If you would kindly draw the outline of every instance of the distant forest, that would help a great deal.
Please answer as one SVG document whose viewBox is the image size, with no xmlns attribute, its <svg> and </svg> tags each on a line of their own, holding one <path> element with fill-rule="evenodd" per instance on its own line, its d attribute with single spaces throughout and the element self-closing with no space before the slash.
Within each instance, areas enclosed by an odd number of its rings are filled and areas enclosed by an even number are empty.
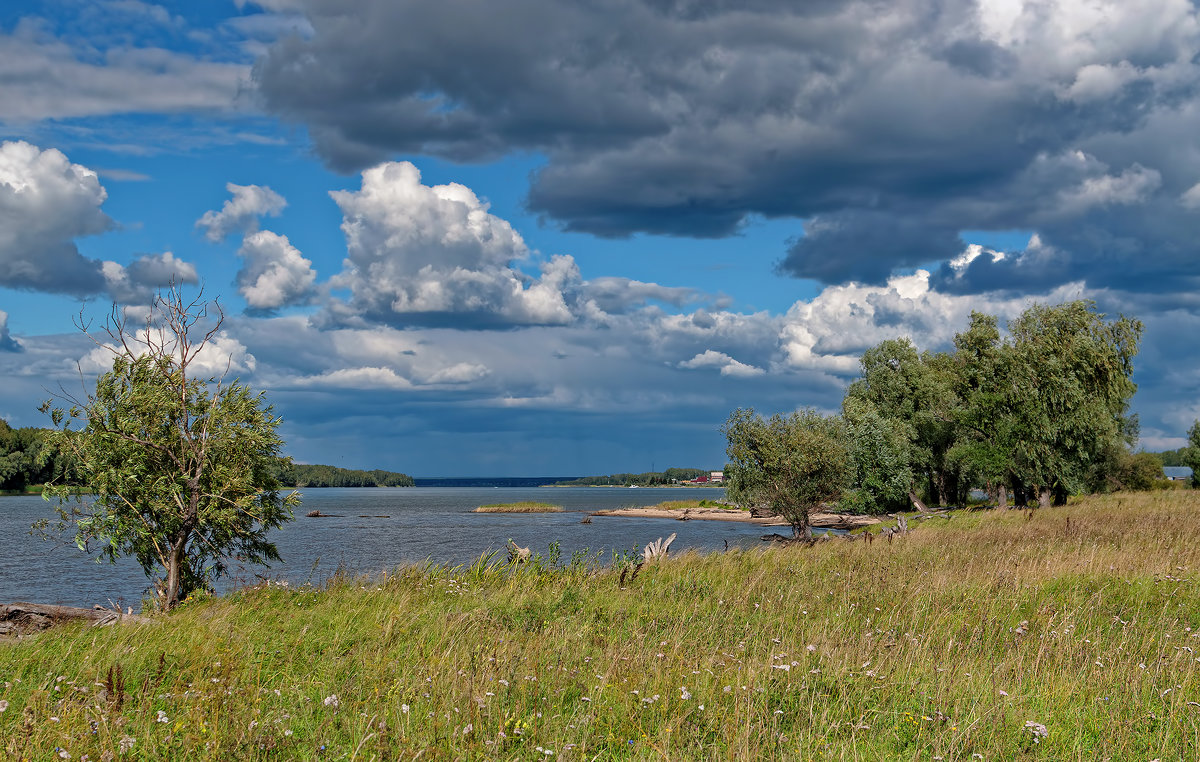
<svg viewBox="0 0 1200 762">
<path fill-rule="evenodd" d="M 670 468 L 663 472 L 650 472 L 638 474 L 624 473 L 601 476 L 585 477 L 568 481 L 559 482 L 554 486 L 655 486 L 668 485 L 676 482 L 689 481 L 703 475 L 707 475 L 711 472 L 705 469 L 683 468 Z"/>
<path fill-rule="evenodd" d="M 346 469 L 325 465 L 286 464 L 281 471 L 280 480 L 284 487 L 309 488 L 336 487 L 413 487 L 414 483 L 413 478 L 405 474 L 376 469 L 367 471 Z"/>
<path fill-rule="evenodd" d="M 79 480 L 74 472 L 72 458 L 54 446 L 49 437 L 50 430 L 32 427 L 13 429 L 4 419 L 0 419 L 0 492 L 19 492 L 38 487 L 48 482 L 78 484 Z M 380 470 L 353 470 L 324 465 L 291 464 L 283 462 L 280 467 L 279 479 L 284 487 L 411 487 L 414 483 L 412 478 L 406 474 Z"/>
</svg>

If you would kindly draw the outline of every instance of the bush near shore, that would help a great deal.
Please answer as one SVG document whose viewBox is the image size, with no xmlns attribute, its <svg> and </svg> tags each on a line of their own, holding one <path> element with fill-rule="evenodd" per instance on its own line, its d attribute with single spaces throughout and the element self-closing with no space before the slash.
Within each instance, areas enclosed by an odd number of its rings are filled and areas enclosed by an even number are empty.
<svg viewBox="0 0 1200 762">
<path fill-rule="evenodd" d="M 265 587 L 184 605 L 155 624 L 98 630 L 60 629 L 0 649 L 0 740 L 5 758 L 103 759 L 379 759 L 613 759 L 1196 759 L 1200 739 L 1200 494 L 1191 491 L 1101 497 L 1032 513 L 980 511 L 922 525 L 891 543 L 844 541 L 703 556 L 689 553 L 647 566 L 621 590 L 616 568 L 597 572 L 585 564 L 404 568 L 375 580 L 337 579 L 320 588 Z"/>
<path fill-rule="evenodd" d="M 511 503 L 482 505 L 476 508 L 473 512 L 486 513 L 533 513 L 562 512 L 563 508 L 557 505 L 531 501 L 523 501 Z"/>
</svg>

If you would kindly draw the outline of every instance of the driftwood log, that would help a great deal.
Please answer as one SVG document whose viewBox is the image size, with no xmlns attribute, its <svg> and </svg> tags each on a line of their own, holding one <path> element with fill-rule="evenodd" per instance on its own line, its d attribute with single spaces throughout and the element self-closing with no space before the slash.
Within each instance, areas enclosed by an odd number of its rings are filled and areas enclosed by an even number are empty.
<svg viewBox="0 0 1200 762">
<path fill-rule="evenodd" d="M 513 539 L 509 538 L 507 546 L 508 550 L 509 563 L 521 563 L 528 562 L 531 557 L 531 551 L 529 547 L 521 547 L 517 546 Z"/>
<path fill-rule="evenodd" d="M 667 557 L 670 544 L 676 539 L 676 533 L 672 533 L 664 542 L 661 537 L 645 546 L 643 553 L 643 563 L 651 562 L 660 559 L 664 559 Z"/>
<path fill-rule="evenodd" d="M 145 617 L 121 612 L 119 610 L 101 607 L 87 608 L 18 602 L 0 606 L 0 637 L 22 636 L 42 631 L 54 626 L 73 621 L 87 621 L 92 626 L 107 626 L 117 623 L 137 623 L 151 621 Z"/>
</svg>

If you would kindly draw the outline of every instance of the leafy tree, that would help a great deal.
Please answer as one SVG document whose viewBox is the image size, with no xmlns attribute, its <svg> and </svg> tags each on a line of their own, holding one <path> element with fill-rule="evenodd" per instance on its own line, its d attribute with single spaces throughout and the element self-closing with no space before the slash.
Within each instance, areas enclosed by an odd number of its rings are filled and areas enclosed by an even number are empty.
<svg viewBox="0 0 1200 762">
<path fill-rule="evenodd" d="M 953 391 L 951 362 L 947 357 L 927 354 L 921 356 L 908 338 L 885 341 L 867 350 L 861 357 L 862 377 L 851 384 L 846 397 L 869 405 L 882 416 L 907 443 L 908 469 L 914 478 L 908 489 L 915 504 L 918 475 L 928 483 L 930 496 L 935 503 L 942 504 L 954 499 L 958 491 L 958 481 L 953 461 L 947 457 L 955 437 L 954 411 L 957 401 Z"/>
<path fill-rule="evenodd" d="M 1133 454 L 1124 454 L 1113 474 L 1116 488 L 1132 491 L 1148 491 L 1154 489 L 1163 478 L 1163 468 L 1161 460 L 1156 454 L 1144 452 Z"/>
<path fill-rule="evenodd" d="M 738 409 L 733 412 L 721 428 L 727 439 L 727 456 L 731 462 L 725 467 L 726 494 L 729 499 L 742 504 L 764 505 L 789 521 L 796 536 L 812 539 L 809 514 L 822 503 L 838 499 L 847 480 L 850 463 L 841 421 L 835 417 L 823 416 L 812 410 L 764 419 L 751 409 Z"/>
<path fill-rule="evenodd" d="M 1200 487 L 1200 420 L 1196 420 L 1188 431 L 1188 445 L 1184 452 L 1183 465 L 1192 468 L 1192 487 Z"/>
<path fill-rule="evenodd" d="M 849 454 L 851 490 L 847 490 L 841 501 L 841 508 L 849 512 L 875 514 L 905 509 L 913 480 L 909 444 L 900 428 L 893 422 L 886 420 L 871 403 L 849 396 L 844 401 L 843 410 Z"/>
<path fill-rule="evenodd" d="M 134 555 L 148 576 L 155 576 L 160 607 L 168 610 L 191 591 L 206 588 L 225 571 L 230 557 L 253 564 L 280 559 L 276 547 L 266 539 L 268 531 L 291 519 L 298 494 L 280 495 L 278 476 L 282 441 L 277 433 L 279 421 L 262 395 L 236 380 L 226 382 L 230 359 L 223 359 L 225 373 L 209 373 L 223 316 L 218 304 L 202 302 L 202 295 L 188 302 L 175 287 L 155 299 L 143 328 L 131 334 L 127 315 L 114 306 L 102 333 L 92 339 L 113 354 L 113 365 L 80 400 L 64 392 L 42 406 L 56 425 L 55 441 L 76 457 L 81 478 L 94 494 L 89 500 L 72 499 L 64 484 L 53 485 L 47 493 L 58 498 L 61 527 L 74 529 L 77 546 L 86 551 L 96 543 L 100 560 Z M 91 337 L 88 324 L 78 326 Z"/>
<path fill-rule="evenodd" d="M 1053 497 L 1062 502 L 1067 494 L 1083 491 L 1096 478 L 1095 466 L 1130 444 L 1133 429 L 1127 416 L 1128 402 L 1137 388 L 1130 378 L 1143 324 L 1125 317 L 1108 322 L 1091 301 L 1077 301 L 1054 306 L 1032 306 L 1010 324 L 1009 362 L 1004 375 L 1004 394 L 1007 403 L 1016 477 L 1035 491 L 1040 505 L 1048 505 Z"/>
</svg>

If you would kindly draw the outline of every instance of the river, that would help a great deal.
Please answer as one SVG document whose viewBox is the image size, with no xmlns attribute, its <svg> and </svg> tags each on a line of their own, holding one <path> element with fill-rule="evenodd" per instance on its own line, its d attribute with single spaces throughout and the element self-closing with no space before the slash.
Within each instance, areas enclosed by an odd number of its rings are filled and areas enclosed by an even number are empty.
<svg viewBox="0 0 1200 762">
<path fill-rule="evenodd" d="M 400 565 L 428 561 L 448 565 L 467 564 L 485 553 L 502 550 L 508 538 L 545 556 L 550 542 L 559 541 L 564 563 L 577 551 L 601 552 L 607 560 L 613 550 L 639 549 L 651 540 L 677 532 L 671 552 L 720 550 L 726 547 L 758 547 L 761 534 L 784 530 L 734 522 L 612 517 L 595 517 L 589 525 L 580 522 L 589 511 L 627 506 L 645 506 L 676 499 L 721 499 L 721 488 L 542 488 L 416 487 L 412 488 L 331 488 L 306 490 L 295 520 L 271 534 L 284 560 L 270 567 L 237 567 L 218 584 L 218 592 L 259 581 L 261 577 L 288 580 L 291 584 L 321 583 L 340 567 L 355 574 L 376 574 Z M 20 601 L 85 606 L 112 602 L 138 610 L 149 584 L 140 567 L 129 559 L 99 565 L 64 539 L 50 542 L 29 535 L 34 520 L 52 515 L 52 505 L 38 496 L 0 497 L 0 604 Z M 478 505 L 526 500 L 562 505 L 563 513 L 529 514 L 473 514 Z M 315 509 L 330 517 L 308 518 L 303 514 Z"/>
</svg>

